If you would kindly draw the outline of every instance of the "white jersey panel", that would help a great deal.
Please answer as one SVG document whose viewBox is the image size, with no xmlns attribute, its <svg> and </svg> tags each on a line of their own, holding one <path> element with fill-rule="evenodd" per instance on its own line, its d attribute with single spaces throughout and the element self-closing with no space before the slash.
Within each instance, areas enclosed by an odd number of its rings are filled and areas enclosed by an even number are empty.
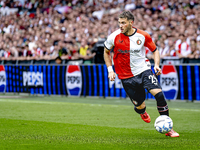
<svg viewBox="0 0 200 150">
<path fill-rule="evenodd" d="M 113 32 L 113 33 L 109 35 L 107 39 L 104 43 L 105 47 L 110 50 L 111 50 L 114 45 L 114 41 L 116 36 L 119 34 L 120 34 L 121 30 L 120 32 L 120 29 L 117 30 Z"/>
<path fill-rule="evenodd" d="M 139 33 L 135 33 L 134 35 L 129 37 L 130 41 L 130 63 L 131 71 L 133 74 L 135 76 L 141 73 L 146 70 L 151 69 L 150 65 L 148 64 L 151 62 L 147 61 L 145 60 L 147 60 L 145 54 L 145 49 L 144 47 L 145 39 L 144 35 L 143 35 Z"/>
</svg>

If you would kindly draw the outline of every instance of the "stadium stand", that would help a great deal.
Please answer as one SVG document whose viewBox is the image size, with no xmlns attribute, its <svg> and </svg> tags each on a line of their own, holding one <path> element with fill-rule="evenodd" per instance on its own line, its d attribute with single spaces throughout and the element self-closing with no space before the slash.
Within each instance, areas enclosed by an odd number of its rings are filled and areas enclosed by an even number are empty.
<svg viewBox="0 0 200 150">
<path fill-rule="evenodd" d="M 0 54 L 1 64 L 26 63 L 40 64 L 49 63 L 56 63 L 55 59 L 59 56 L 64 64 L 80 59 L 83 60 L 82 63 L 104 63 L 102 55 L 103 53 L 102 47 L 97 47 L 99 42 L 103 43 L 103 40 L 112 32 L 118 28 L 117 19 L 119 13 L 126 9 L 132 11 L 135 16 L 135 26 L 149 33 L 159 49 L 161 56 L 163 62 L 168 62 L 170 57 L 172 63 L 200 63 L 200 2 L 196 0 L 109 0 L 72 0 L 68 1 L 62 0 L 42 0 L 38 1 L 18 0 L 2 0 L 0 3 L 0 25 Z M 146 48 L 147 58 L 152 59 L 152 55 Z"/>
</svg>

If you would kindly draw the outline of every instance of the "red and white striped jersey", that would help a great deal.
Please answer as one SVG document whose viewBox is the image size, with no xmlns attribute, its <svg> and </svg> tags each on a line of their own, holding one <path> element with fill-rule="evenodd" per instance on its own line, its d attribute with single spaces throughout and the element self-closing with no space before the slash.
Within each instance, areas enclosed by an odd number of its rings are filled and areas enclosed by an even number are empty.
<svg viewBox="0 0 200 150">
<path fill-rule="evenodd" d="M 190 54 L 191 52 L 191 48 L 189 44 L 187 43 L 189 42 L 182 42 L 184 43 L 180 43 L 178 46 L 179 50 L 178 48 L 178 52 L 184 56 L 186 56 Z"/>
<path fill-rule="evenodd" d="M 114 63 L 115 71 L 117 74 L 119 79 L 124 79 L 132 77 L 141 73 L 146 70 L 150 69 L 150 64 L 145 54 L 145 50 L 144 46 L 149 48 L 149 50 L 153 52 L 157 49 L 156 46 L 152 40 L 152 39 L 148 33 L 144 31 L 137 28 L 134 29 L 136 29 L 134 33 L 132 35 L 128 36 L 127 36 L 122 33 L 121 33 L 120 29 L 117 30 L 110 35 L 109 35 L 107 39 L 104 43 L 104 46 L 109 50 L 111 50 L 113 46 L 114 48 L 114 54 L 113 59 Z"/>
<path fill-rule="evenodd" d="M 37 48 L 37 52 L 36 50 L 37 55 L 41 56 L 43 54 L 43 50 L 41 48 Z"/>
</svg>

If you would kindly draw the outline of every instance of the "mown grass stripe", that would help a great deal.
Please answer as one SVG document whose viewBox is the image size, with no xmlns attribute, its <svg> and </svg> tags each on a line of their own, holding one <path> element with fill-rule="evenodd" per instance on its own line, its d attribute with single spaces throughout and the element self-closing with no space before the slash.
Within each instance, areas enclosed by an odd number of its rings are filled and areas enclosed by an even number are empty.
<svg viewBox="0 0 200 150">
<path fill-rule="evenodd" d="M 83 103 L 79 103 L 63 102 L 57 102 L 41 101 L 21 100 L 5 99 L 0 99 L 0 102 L 8 102 L 23 103 L 27 103 L 42 104 L 51 104 L 64 105 L 62 104 L 67 105 L 84 105 L 96 107 L 98 106 L 99 107 L 103 107 L 101 106 L 106 107 L 133 107 L 133 105 L 127 106 L 129 105 L 121 105 L 105 104 L 97 104 Z M 196 109 L 187 109 L 173 108 L 169 108 L 176 111 L 191 111 L 200 112 L 200 110 Z M 148 106 L 148 109 L 156 109 L 156 107 Z M 118 102 L 119 104 L 119 101 Z"/>
</svg>

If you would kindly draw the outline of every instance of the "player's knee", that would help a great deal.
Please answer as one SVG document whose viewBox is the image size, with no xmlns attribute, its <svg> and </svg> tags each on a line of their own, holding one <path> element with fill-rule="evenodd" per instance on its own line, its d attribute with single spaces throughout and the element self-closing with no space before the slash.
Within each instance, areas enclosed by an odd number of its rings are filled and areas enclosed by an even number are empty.
<svg viewBox="0 0 200 150">
<path fill-rule="evenodd" d="M 162 90 L 158 88 L 159 89 L 152 89 L 149 91 L 154 97 L 157 93 L 162 92 Z"/>
<path fill-rule="evenodd" d="M 163 92 L 158 92 L 155 96 L 156 102 L 157 100 L 157 105 L 159 106 L 163 106 L 167 105 Z"/>
</svg>

